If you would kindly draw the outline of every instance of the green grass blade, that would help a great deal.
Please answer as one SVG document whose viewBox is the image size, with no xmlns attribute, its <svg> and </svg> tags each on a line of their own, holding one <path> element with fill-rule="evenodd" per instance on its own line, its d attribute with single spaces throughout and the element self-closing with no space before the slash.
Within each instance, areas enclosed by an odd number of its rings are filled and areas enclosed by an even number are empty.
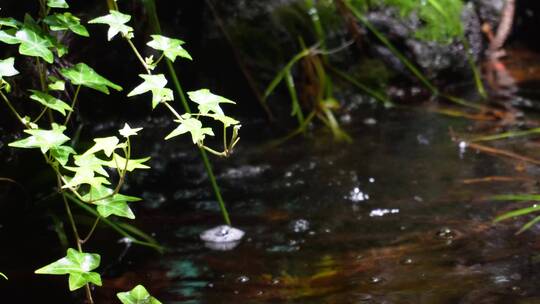
<svg viewBox="0 0 540 304">
<path fill-rule="evenodd" d="M 164 248 L 160 245 L 153 239 L 149 235 L 148 238 L 152 242 L 143 241 L 139 240 L 130 234 L 117 224 L 110 220 L 106 218 L 100 216 L 98 212 L 86 204 L 87 203 L 82 202 L 74 196 L 68 193 L 65 193 L 66 198 L 67 198 L 74 203 L 87 212 L 97 217 L 100 217 L 101 221 L 109 226 L 118 233 L 123 236 L 131 240 L 133 243 L 153 248 L 160 252 L 164 252 Z"/>
<path fill-rule="evenodd" d="M 378 92 L 361 83 L 349 75 L 333 67 L 329 67 L 331 71 L 343 79 L 355 86 L 380 102 L 386 107 L 389 108 L 389 107 L 393 107 L 394 105 L 391 100 L 386 97 Z"/>
<path fill-rule="evenodd" d="M 503 139 L 526 136 L 540 133 L 540 128 L 532 128 L 534 129 L 519 131 L 511 131 L 493 135 L 482 136 L 478 137 L 472 139 L 471 142 L 488 141 L 498 140 Z"/>
<path fill-rule="evenodd" d="M 224 221 L 227 225 L 231 226 L 231 221 L 223 198 L 212 168 L 211 163 L 206 152 L 203 148 L 198 148 L 202 159 L 212 187 L 223 217 Z M 180 98 L 185 111 L 190 114 L 191 112 L 184 90 L 181 85 L 177 74 L 172 62 L 166 57 L 166 63 L 169 74 L 173 81 L 173 85 L 177 94 Z M 149 16 L 151 26 L 157 34 L 161 34 L 161 28 L 156 6 L 155 0 L 142 0 Z"/>
<path fill-rule="evenodd" d="M 289 70 L 287 70 L 285 77 L 287 86 L 291 100 L 292 104 L 292 108 L 291 115 L 296 116 L 296 117 L 298 121 L 299 125 L 302 125 L 304 121 L 304 116 L 301 107 L 299 103 L 296 89 L 293 77 Z"/>
<path fill-rule="evenodd" d="M 491 199 L 499 201 L 540 201 L 540 195 L 530 194 L 507 194 L 503 195 L 498 195 L 491 197 Z"/>
<path fill-rule="evenodd" d="M 290 70 L 294 64 L 306 56 L 309 55 L 309 49 L 306 49 L 301 52 L 295 55 L 280 71 L 265 90 L 263 98 L 265 100 L 271 95 L 277 86 L 285 77 L 288 72 L 290 73 Z"/>
<path fill-rule="evenodd" d="M 511 211 L 496 217 L 494 221 L 497 222 L 505 220 L 511 218 L 529 214 L 540 210 L 540 205 L 536 205 L 531 207 L 523 208 Z"/>
<path fill-rule="evenodd" d="M 516 235 L 520 234 L 529 229 L 533 226 L 539 222 L 540 222 L 540 216 L 538 216 L 536 217 L 524 225 L 522 226 L 518 232 L 516 232 Z"/>
</svg>

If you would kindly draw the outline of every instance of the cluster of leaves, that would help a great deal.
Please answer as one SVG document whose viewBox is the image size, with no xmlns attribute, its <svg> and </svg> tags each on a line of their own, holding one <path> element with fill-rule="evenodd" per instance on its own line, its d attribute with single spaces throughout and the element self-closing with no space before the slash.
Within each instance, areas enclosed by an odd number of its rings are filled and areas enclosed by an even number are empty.
<svg viewBox="0 0 540 304">
<path fill-rule="evenodd" d="M 90 284 L 101 286 L 101 276 L 95 270 L 100 265 L 100 254 L 83 252 L 81 244 L 87 241 L 91 234 L 84 240 L 80 239 L 66 197 L 73 195 L 78 203 L 96 208 L 90 210 L 98 216 L 96 222 L 101 219 L 109 224 L 108 217 L 112 216 L 134 219 L 135 215 L 128 204 L 141 199 L 119 193 L 127 173 L 139 169 L 149 169 L 146 163 L 150 158 L 135 159 L 131 157 L 131 139 L 143 128 L 131 128 L 127 123 L 119 132 L 119 136 L 95 138 L 93 145 L 80 154 L 74 149 L 66 128 L 82 88 L 89 88 L 109 95 L 111 90 L 122 91 L 122 87 L 100 75 L 91 67 L 81 62 L 68 67 L 57 68 L 57 76 L 45 72 L 48 64 L 54 66 L 56 57 L 63 57 L 70 49 L 61 41 L 66 31 L 82 37 L 89 37 L 89 33 L 79 18 L 64 10 L 70 7 L 65 0 L 40 0 L 42 16 L 37 20 L 27 14 L 22 22 L 12 18 L 0 18 L 0 42 L 16 46 L 20 55 L 34 57 L 40 74 L 41 88 L 29 90 L 28 97 L 42 109 L 41 114 L 34 119 L 19 113 L 8 97 L 12 87 L 7 79 L 18 74 L 15 56 L 0 60 L 0 96 L 24 126 L 27 136 L 8 145 L 16 148 L 39 149 L 47 162 L 57 175 L 68 214 L 76 237 L 77 249 L 69 248 L 65 257 L 37 270 L 36 274 L 69 275 L 69 290 L 79 289 Z M 106 15 L 89 21 L 90 24 L 105 24 L 109 26 L 108 40 L 121 36 L 128 42 L 140 60 L 146 73 L 140 75 L 143 82 L 128 93 L 127 97 L 152 93 L 152 109 L 161 104 L 167 107 L 173 114 L 178 125 L 165 139 L 169 139 L 184 134 L 190 134 L 194 144 L 220 156 L 228 156 L 238 141 L 239 121 L 224 114 L 221 104 L 235 104 L 230 100 L 214 94 L 207 89 L 202 89 L 188 93 L 189 98 L 198 105 L 198 113 L 179 114 L 168 102 L 174 100 L 173 91 L 166 87 L 167 80 L 164 74 L 151 74 L 163 58 L 174 62 L 177 57 L 193 59 L 183 47 L 184 41 L 154 34 L 146 45 L 162 54 L 156 61 L 152 55 L 143 59 L 131 41 L 134 37 L 133 28 L 126 24 L 131 20 L 131 16 L 121 13 L 117 7 Z M 203 125 L 201 118 L 209 118 L 223 124 L 224 145 L 223 152 L 218 152 L 204 145 L 205 138 L 215 134 L 212 128 Z M 118 297 L 122 303 L 160 303 L 141 286 L 137 286 L 132 291 L 119 293 Z M 69 105 L 59 97 L 68 95 L 54 93 L 65 91 L 67 82 L 77 89 Z M 50 128 L 40 127 L 40 119 L 48 112 L 51 119 Z M 226 129 L 233 127 L 231 139 L 227 144 Z"/>
</svg>

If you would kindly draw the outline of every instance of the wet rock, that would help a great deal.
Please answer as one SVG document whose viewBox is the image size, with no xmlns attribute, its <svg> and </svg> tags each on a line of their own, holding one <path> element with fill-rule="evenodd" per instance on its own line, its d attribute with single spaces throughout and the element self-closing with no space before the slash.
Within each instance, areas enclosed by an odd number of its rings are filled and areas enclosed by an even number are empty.
<svg viewBox="0 0 540 304">
<path fill-rule="evenodd" d="M 238 245 L 245 234 L 242 230 L 226 225 L 222 225 L 205 231 L 200 234 L 200 238 L 205 242 L 205 246 L 210 249 L 214 250 L 223 251 L 232 250 Z"/>
</svg>

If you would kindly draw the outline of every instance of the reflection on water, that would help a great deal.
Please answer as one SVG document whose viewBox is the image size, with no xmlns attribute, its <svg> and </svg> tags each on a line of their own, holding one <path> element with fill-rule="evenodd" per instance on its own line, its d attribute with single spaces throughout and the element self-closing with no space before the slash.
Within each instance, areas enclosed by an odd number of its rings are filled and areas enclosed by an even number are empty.
<svg viewBox="0 0 540 304">
<path fill-rule="evenodd" d="M 220 163 L 217 169 L 235 226 L 247 232 L 241 244 L 232 251 L 212 251 L 197 238 L 201 232 L 219 224 L 219 210 L 209 194 L 204 181 L 182 193 L 180 181 L 166 180 L 171 193 L 160 209 L 147 208 L 153 212 L 138 212 L 139 222 L 172 250 L 162 256 L 139 260 L 126 267 L 135 276 L 125 279 L 126 271 L 108 278 L 108 282 L 123 282 L 128 285 L 143 280 L 156 297 L 167 303 L 524 303 L 538 302 L 540 295 L 534 283 L 538 275 L 533 248 L 538 248 L 533 231 L 518 237 L 514 236 L 518 224 L 492 224 L 492 218 L 505 207 L 486 201 L 485 197 L 495 194 L 524 191 L 521 183 L 500 183 L 464 184 L 462 180 L 494 175 L 513 175 L 515 169 L 512 163 L 480 154 L 450 141 L 448 127 L 463 131 L 470 122 L 417 112 L 391 111 L 378 118 L 376 126 L 366 126 L 360 117 L 350 123 L 348 131 L 357 140 L 352 144 L 335 144 L 330 135 L 318 134 L 318 141 L 299 139 L 273 149 L 256 140 L 244 140 L 237 154 L 226 162 Z M 136 252 L 128 252 L 128 257 L 136 260 Z"/>
</svg>

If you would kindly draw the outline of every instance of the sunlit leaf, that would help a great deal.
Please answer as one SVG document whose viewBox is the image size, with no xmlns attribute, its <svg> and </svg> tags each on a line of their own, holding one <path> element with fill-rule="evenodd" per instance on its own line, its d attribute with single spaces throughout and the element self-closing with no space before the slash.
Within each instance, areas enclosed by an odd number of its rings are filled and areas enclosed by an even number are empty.
<svg viewBox="0 0 540 304">
<path fill-rule="evenodd" d="M 68 3 L 64 0 L 47 0 L 47 6 L 51 8 L 69 8 L 69 7 Z"/>
<path fill-rule="evenodd" d="M 99 138 L 95 138 L 94 141 L 95 142 L 94 146 L 88 150 L 83 154 L 92 154 L 100 151 L 104 151 L 105 155 L 106 154 L 109 158 L 113 152 L 118 148 L 119 140 L 116 136 L 110 136 L 112 137 Z"/>
<path fill-rule="evenodd" d="M 19 44 L 20 43 L 19 39 L 15 36 L 17 31 L 16 29 L 12 29 L 8 30 L 4 30 L 6 31 L 0 30 L 0 41 L 11 45 Z"/>
<path fill-rule="evenodd" d="M 126 122 L 123 128 L 119 130 L 119 132 L 123 137 L 127 138 L 131 136 L 138 135 L 136 134 L 144 128 L 131 128 Z"/>
<path fill-rule="evenodd" d="M 130 97 L 148 92 L 152 92 L 152 108 L 155 108 L 160 102 L 165 101 L 169 101 L 174 99 L 172 90 L 165 87 L 167 83 L 167 80 L 163 74 L 153 75 L 141 74 L 140 77 L 145 81 L 134 89 L 126 96 Z"/>
<path fill-rule="evenodd" d="M 161 302 L 155 298 L 150 295 L 143 285 L 138 285 L 130 291 L 117 293 L 117 296 L 123 304 L 161 304 Z"/>
<path fill-rule="evenodd" d="M 200 89 L 200 90 L 188 92 L 188 95 L 191 100 L 199 105 L 198 108 L 201 114 L 206 114 L 210 112 L 217 114 L 224 114 L 222 110 L 218 104 L 223 103 L 235 104 L 235 102 L 221 96 L 213 94 L 207 89 Z"/>
<path fill-rule="evenodd" d="M 50 82 L 48 85 L 49 90 L 58 91 L 64 91 L 65 89 L 65 81 L 57 79 L 56 77 L 52 76 L 48 78 Z"/>
<path fill-rule="evenodd" d="M 146 162 L 151 158 L 149 157 L 138 159 L 129 159 L 129 160 L 126 167 L 126 159 L 119 155 L 115 153 L 113 155 L 113 159 L 107 163 L 108 167 L 124 170 L 122 169 L 126 168 L 126 170 L 130 172 L 136 169 L 149 169 L 150 167 L 144 164 Z"/>
<path fill-rule="evenodd" d="M 121 194 L 114 194 L 113 196 L 114 191 L 106 187 L 100 186 L 102 187 L 92 187 L 90 191 L 83 197 L 84 201 L 89 202 L 98 206 L 97 210 L 101 216 L 105 217 L 105 218 L 111 215 L 114 215 L 131 219 L 136 218 L 132 211 L 128 206 L 128 202 L 140 201 L 141 199 L 136 197 L 128 196 Z"/>
<path fill-rule="evenodd" d="M 53 123 L 51 130 L 35 129 L 30 129 L 24 130 L 24 132 L 31 135 L 27 138 L 10 143 L 9 146 L 13 147 L 22 148 L 39 148 L 44 153 L 53 148 L 59 147 L 70 139 L 70 138 L 63 134 L 66 128 L 65 126 L 60 126 Z"/>
<path fill-rule="evenodd" d="M 93 168 L 89 167 L 74 167 L 64 166 L 64 168 L 75 172 L 75 175 L 72 177 L 63 177 L 68 181 L 62 188 L 66 189 L 70 188 L 74 188 L 84 184 L 89 185 L 93 187 L 99 187 L 102 185 L 109 185 L 110 181 L 106 178 L 101 176 L 96 176 Z"/>
<path fill-rule="evenodd" d="M 36 101 L 45 106 L 60 113 L 65 116 L 66 115 L 66 111 L 72 111 L 72 108 L 68 104 L 61 100 L 43 92 L 34 90 L 29 90 L 33 93 L 30 97 L 31 99 Z"/>
<path fill-rule="evenodd" d="M 49 48 L 53 46 L 53 44 L 39 33 L 29 27 L 25 25 L 22 29 L 16 32 L 15 37 L 20 41 L 19 52 L 20 54 L 30 56 L 43 58 L 47 63 L 53 63 L 54 59 L 53 53 Z"/>
<path fill-rule="evenodd" d="M 44 20 L 45 23 L 49 25 L 51 30 L 56 31 L 69 30 L 76 34 L 81 36 L 88 37 L 89 35 L 88 31 L 84 26 L 80 24 L 80 19 L 68 12 L 61 14 L 56 14 L 47 16 Z"/>
<path fill-rule="evenodd" d="M 76 154 L 76 151 L 72 148 L 68 146 L 62 146 L 64 145 L 56 147 L 50 149 L 51 153 L 51 154 L 62 166 L 66 165 L 69 159 L 69 155 Z"/>
<path fill-rule="evenodd" d="M 132 36 L 133 28 L 124 24 L 128 22 L 132 19 L 130 15 L 123 14 L 115 10 L 110 10 L 110 14 L 90 20 L 88 23 L 94 24 L 96 23 L 109 25 L 108 36 L 109 41 L 115 36 L 119 33 L 126 37 L 130 37 L 131 34 Z"/>
<path fill-rule="evenodd" d="M 95 156 L 95 154 L 90 154 L 86 153 L 84 154 L 75 156 L 74 159 L 75 159 L 74 163 L 80 168 L 84 168 L 86 170 L 91 170 L 96 173 L 100 174 L 107 177 L 109 176 L 107 172 L 103 167 L 107 162 Z M 77 170 L 79 169 L 75 169 L 75 171 Z"/>
<path fill-rule="evenodd" d="M 13 18 L 9 17 L 5 18 L 0 18 L 0 26 L 5 26 L 13 28 L 18 28 L 22 26 L 22 23 L 19 21 Z"/>
<path fill-rule="evenodd" d="M 0 78 L 13 76 L 19 74 L 19 73 L 14 67 L 14 57 L 9 57 L 9 58 L 2 60 L 0 60 Z"/>
<path fill-rule="evenodd" d="M 80 85 L 88 87 L 97 90 L 106 94 L 109 94 L 109 90 L 108 87 L 121 92 L 122 88 L 121 87 L 113 83 L 100 75 L 87 65 L 83 63 L 80 63 L 70 68 L 65 68 L 60 70 L 61 74 L 75 85 Z"/>
<path fill-rule="evenodd" d="M 240 123 L 240 122 L 230 117 L 223 114 L 212 114 L 214 115 L 210 115 L 213 119 L 217 120 L 223 123 L 225 127 L 228 127 L 232 125 L 236 125 Z"/>
<path fill-rule="evenodd" d="M 167 58 L 174 62 L 177 56 L 178 56 L 192 60 L 192 58 L 188 52 L 181 46 L 184 42 L 182 40 L 169 38 L 164 36 L 158 35 L 151 35 L 152 39 L 147 45 L 157 50 L 161 50 Z"/>
<path fill-rule="evenodd" d="M 206 135 L 214 136 L 214 134 L 211 128 L 203 128 L 202 123 L 198 120 L 192 117 L 184 116 L 186 118 L 178 122 L 180 123 L 178 127 L 174 130 L 165 138 L 166 140 L 189 132 L 191 134 L 192 140 L 194 144 L 200 143 L 204 141 Z"/>
<path fill-rule="evenodd" d="M 69 281 L 69 286 L 71 291 L 78 289 L 88 283 L 92 283 L 101 287 L 101 279 L 98 273 L 90 272 L 100 265 L 100 257 L 98 254 L 78 252 L 76 249 L 69 248 L 65 257 L 58 260 L 35 271 L 36 274 L 41 274 L 62 275 L 67 274 L 70 276 Z"/>
</svg>

